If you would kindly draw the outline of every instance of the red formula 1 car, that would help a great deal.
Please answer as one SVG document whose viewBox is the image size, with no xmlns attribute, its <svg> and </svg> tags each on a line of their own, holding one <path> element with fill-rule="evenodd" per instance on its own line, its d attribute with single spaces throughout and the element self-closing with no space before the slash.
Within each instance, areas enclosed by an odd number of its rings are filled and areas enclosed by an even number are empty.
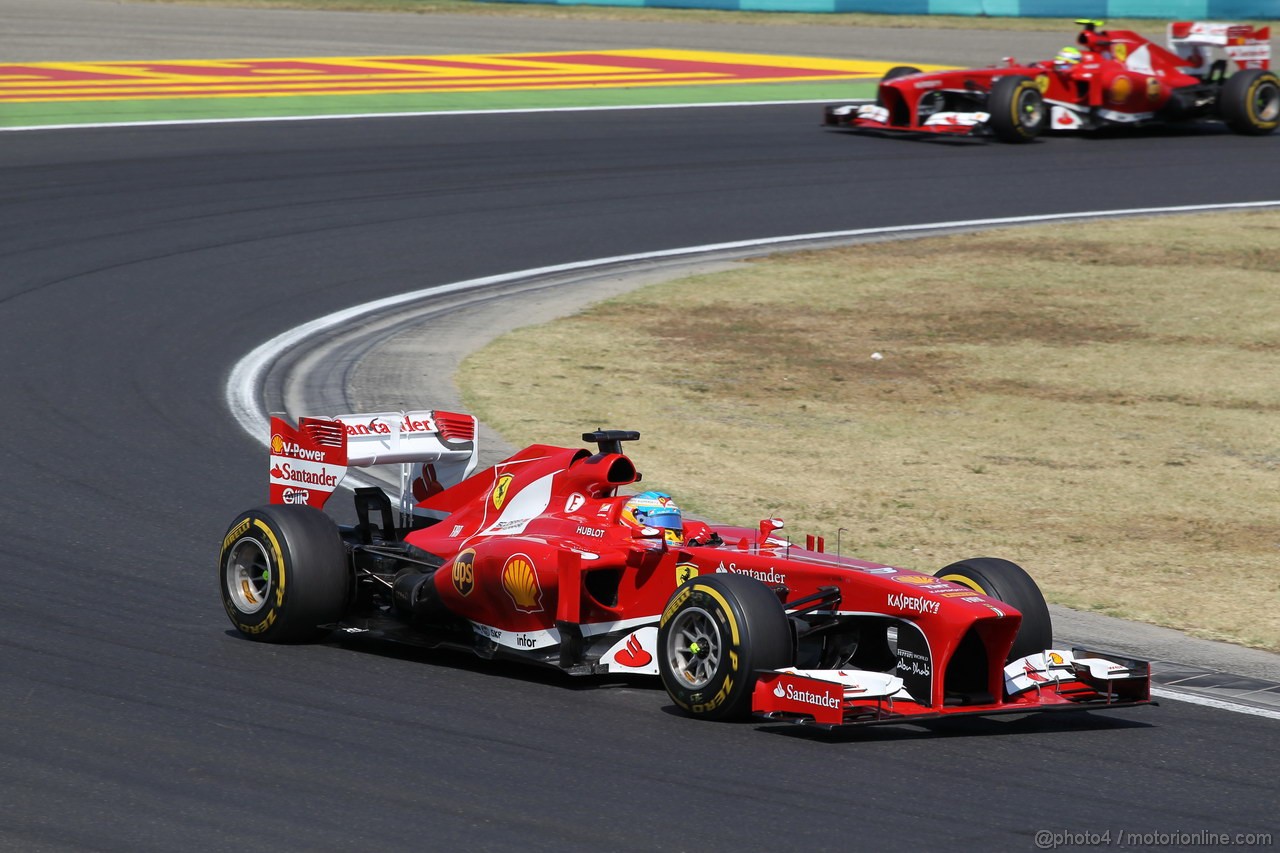
<svg viewBox="0 0 1280 853">
<path fill-rule="evenodd" d="M 1112 708 L 1150 703 L 1149 664 L 1111 654 L 1053 647 L 1048 609 L 1034 581 L 1014 563 L 987 557 L 956 562 L 932 576 L 830 553 L 812 536 L 802 548 L 781 537 L 776 518 L 750 528 L 710 524 L 683 518 L 670 496 L 657 492 L 619 493 L 641 478 L 621 444 L 638 439 L 636 432 L 598 431 L 582 436 L 593 448 L 534 445 L 477 474 L 476 420 L 466 415 L 438 411 L 360 414 L 270 422 L 270 504 L 244 512 L 232 523 L 222 543 L 218 571 L 222 601 L 233 625 L 248 638 L 271 643 L 320 639 L 333 630 L 513 659 L 578 674 L 621 673 L 659 676 L 673 701 L 688 714 L 713 720 L 757 716 L 827 727 L 917 720 L 951 715 Z M 356 524 L 340 527 L 321 508 L 351 469 L 388 464 L 400 467 L 400 506 L 378 486 L 355 489 Z"/>
<path fill-rule="evenodd" d="M 1220 120 L 1238 134 L 1270 134 L 1280 123 L 1280 78 L 1270 70 L 1269 28 L 1223 23 L 1170 23 L 1167 49 L 1127 30 L 1100 30 L 1101 21 L 1077 21 L 1084 27 L 1077 38 L 1078 46 L 1065 47 L 1053 60 L 1023 64 L 1009 57 L 998 67 L 925 73 L 904 66 L 891 69 L 881 81 L 876 101 L 826 107 L 823 124 L 835 128 L 955 136 L 993 136 L 1005 142 L 1027 142 L 1047 131 L 1087 131 L 1112 126 L 1130 126 L 1211 119 Z M 1235 64 L 1234 73 L 1227 74 L 1229 61 Z M 1226 58 L 1213 55 L 1218 47 Z"/>
</svg>

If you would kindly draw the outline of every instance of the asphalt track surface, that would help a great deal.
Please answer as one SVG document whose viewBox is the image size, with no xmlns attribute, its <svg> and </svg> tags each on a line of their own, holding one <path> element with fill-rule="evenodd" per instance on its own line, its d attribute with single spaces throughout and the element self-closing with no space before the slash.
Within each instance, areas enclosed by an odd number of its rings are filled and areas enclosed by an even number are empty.
<svg viewBox="0 0 1280 853">
<path fill-rule="evenodd" d="M 0 456 L 8 487 L 0 497 L 6 601 L 0 628 L 0 849 L 575 850 L 838 850 L 883 847 L 1035 849 L 1035 832 L 1275 832 L 1276 722 L 1175 702 L 1117 713 L 947 723 L 819 739 L 769 727 L 697 723 L 676 715 L 662 691 L 640 681 L 577 681 L 444 655 L 335 645 L 269 648 L 234 637 L 218 602 L 213 562 L 227 521 L 265 496 L 265 453 L 230 421 L 222 396 L 229 369 L 245 352 L 282 330 L 345 306 L 433 284 L 588 258 L 790 233 L 1086 209 L 1268 200 L 1279 141 L 1207 133 L 1049 142 L 1025 147 L 924 144 L 819 133 L 812 106 L 384 119 L 371 121 L 47 131 L 0 135 L 0 391 L 6 422 Z"/>
</svg>

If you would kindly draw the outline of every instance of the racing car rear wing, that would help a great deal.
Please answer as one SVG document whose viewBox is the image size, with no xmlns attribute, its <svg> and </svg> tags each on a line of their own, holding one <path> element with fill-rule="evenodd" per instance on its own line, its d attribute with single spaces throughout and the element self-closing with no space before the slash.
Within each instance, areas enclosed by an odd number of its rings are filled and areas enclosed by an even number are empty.
<svg viewBox="0 0 1280 853">
<path fill-rule="evenodd" d="M 413 505 L 465 479 L 475 470 L 478 460 L 477 420 L 471 415 L 439 411 L 413 411 L 344 414 L 330 417 L 300 417 L 295 427 L 284 415 L 272 414 L 270 425 L 270 504 L 306 504 L 320 509 L 341 483 L 349 469 L 400 464 L 400 500 L 402 512 L 409 513 Z"/>
<path fill-rule="evenodd" d="M 1269 26 L 1256 29 L 1251 25 L 1219 22 L 1173 22 L 1168 25 L 1168 41 L 1169 49 L 1191 65 L 1187 72 L 1199 76 L 1204 76 L 1212 67 L 1211 48 L 1221 47 L 1229 58 L 1234 61 L 1240 70 L 1269 68 L 1271 52 Z"/>
</svg>

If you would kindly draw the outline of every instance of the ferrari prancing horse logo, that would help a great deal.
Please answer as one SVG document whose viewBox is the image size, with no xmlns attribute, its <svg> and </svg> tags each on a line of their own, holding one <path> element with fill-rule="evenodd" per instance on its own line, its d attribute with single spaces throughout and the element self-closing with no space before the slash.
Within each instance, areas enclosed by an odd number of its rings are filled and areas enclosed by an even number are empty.
<svg viewBox="0 0 1280 853">
<path fill-rule="evenodd" d="M 498 479 L 493 489 L 491 499 L 495 509 L 501 509 L 505 502 L 510 485 L 514 478 L 513 474 L 503 474 Z"/>
</svg>

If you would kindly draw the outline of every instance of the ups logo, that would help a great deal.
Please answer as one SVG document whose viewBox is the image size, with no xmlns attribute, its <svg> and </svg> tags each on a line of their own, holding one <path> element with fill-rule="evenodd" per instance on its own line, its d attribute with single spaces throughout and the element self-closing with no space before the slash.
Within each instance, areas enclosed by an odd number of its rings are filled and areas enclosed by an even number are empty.
<svg viewBox="0 0 1280 853">
<path fill-rule="evenodd" d="M 456 557 L 452 566 L 452 578 L 453 584 L 458 594 L 464 597 L 468 596 L 474 588 L 475 572 L 474 566 L 475 558 L 475 550 L 467 549 Z"/>
</svg>

